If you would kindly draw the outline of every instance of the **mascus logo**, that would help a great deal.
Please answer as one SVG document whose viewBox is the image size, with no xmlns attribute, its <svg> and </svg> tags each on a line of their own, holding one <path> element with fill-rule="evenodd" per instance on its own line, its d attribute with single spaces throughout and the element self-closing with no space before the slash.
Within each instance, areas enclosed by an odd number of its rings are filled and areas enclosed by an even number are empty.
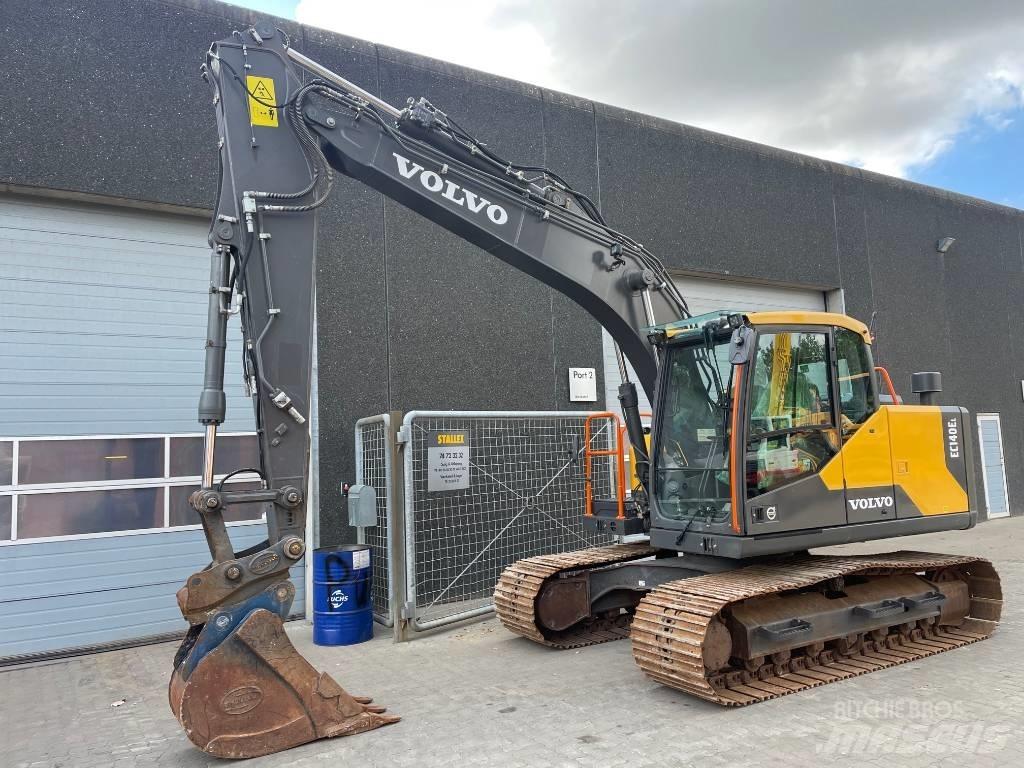
<svg viewBox="0 0 1024 768">
<path fill-rule="evenodd" d="M 397 153 L 393 153 L 397 163 L 399 173 L 403 178 L 411 180 L 418 176 L 420 184 L 429 192 L 435 193 L 457 205 L 468 208 L 472 213 L 477 214 L 486 210 L 486 216 L 495 224 L 500 226 L 508 222 L 508 214 L 504 208 L 485 199 L 452 181 L 441 177 L 437 172 L 426 170 L 420 165 L 411 161 Z"/>
<path fill-rule="evenodd" d="M 881 497 L 872 497 L 848 500 L 851 510 L 863 510 L 872 509 L 891 508 L 894 504 L 893 496 L 883 496 Z"/>
</svg>

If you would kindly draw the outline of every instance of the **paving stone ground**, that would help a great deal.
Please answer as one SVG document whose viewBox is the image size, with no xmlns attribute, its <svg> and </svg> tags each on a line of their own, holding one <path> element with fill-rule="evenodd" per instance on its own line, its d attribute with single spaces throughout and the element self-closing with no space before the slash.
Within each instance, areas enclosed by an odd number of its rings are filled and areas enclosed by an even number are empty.
<svg viewBox="0 0 1024 768">
<path fill-rule="evenodd" d="M 1016 596 L 1024 592 L 1024 518 L 986 523 L 971 532 L 931 535 L 828 550 L 835 552 L 875 552 L 900 548 L 982 555 L 996 561 L 1007 598 L 1001 629 L 989 640 L 934 657 L 742 709 L 726 710 L 651 682 L 633 665 L 628 640 L 575 651 L 551 651 L 511 635 L 493 619 L 396 645 L 383 635 L 359 647 L 332 649 L 312 646 L 309 624 L 294 622 L 287 631 L 301 651 L 355 694 L 371 694 L 405 719 L 396 725 L 354 737 L 315 743 L 248 762 L 246 766 L 284 768 L 328 765 L 375 766 L 631 767 L 680 766 L 893 766 L 955 768 L 1024 765 L 1024 610 Z M 7 768 L 106 768 L 227 766 L 193 748 L 182 734 L 167 705 L 166 688 L 174 645 L 164 644 L 0 671 L 0 766 Z"/>
</svg>

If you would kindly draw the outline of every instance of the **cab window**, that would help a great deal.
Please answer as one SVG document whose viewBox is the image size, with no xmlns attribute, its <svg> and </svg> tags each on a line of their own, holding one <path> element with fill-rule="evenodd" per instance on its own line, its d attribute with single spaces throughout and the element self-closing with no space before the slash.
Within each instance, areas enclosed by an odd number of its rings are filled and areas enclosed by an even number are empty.
<svg viewBox="0 0 1024 768">
<path fill-rule="evenodd" d="M 861 335 L 845 328 L 836 328 L 835 334 L 839 395 L 839 403 L 844 433 L 851 433 L 870 416 L 877 408 L 872 382 L 873 368 L 867 345 Z"/>
<path fill-rule="evenodd" d="M 748 497 L 756 496 L 817 472 L 838 450 L 838 438 L 832 416 L 832 395 L 829 371 L 828 338 L 826 333 L 804 332 L 759 333 L 750 396 L 750 418 L 745 460 Z"/>
</svg>

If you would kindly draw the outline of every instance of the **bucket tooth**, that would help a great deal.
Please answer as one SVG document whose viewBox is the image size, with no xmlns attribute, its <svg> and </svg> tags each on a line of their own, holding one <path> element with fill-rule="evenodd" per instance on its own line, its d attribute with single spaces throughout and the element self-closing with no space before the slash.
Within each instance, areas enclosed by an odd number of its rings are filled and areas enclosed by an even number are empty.
<svg viewBox="0 0 1024 768">
<path fill-rule="evenodd" d="M 318 672 L 298 653 L 286 635 L 281 618 L 268 610 L 258 609 L 249 614 L 224 640 L 195 664 L 179 663 L 171 679 L 169 694 L 172 709 L 191 742 L 210 755 L 227 758 L 249 758 L 268 754 L 319 739 L 351 735 L 397 722 L 399 717 L 386 714 L 384 708 L 370 704 L 371 698 L 350 696 L 328 673 Z M 192 669 L 186 680 L 184 670 Z"/>
</svg>

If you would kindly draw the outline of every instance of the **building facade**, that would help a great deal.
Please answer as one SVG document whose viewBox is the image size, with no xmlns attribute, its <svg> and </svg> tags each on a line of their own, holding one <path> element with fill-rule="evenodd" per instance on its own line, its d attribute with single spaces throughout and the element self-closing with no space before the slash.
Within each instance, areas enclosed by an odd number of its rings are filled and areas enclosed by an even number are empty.
<svg viewBox="0 0 1024 768">
<path fill-rule="evenodd" d="M 0 624 L 16 639 L 0 650 L 1 657 L 173 632 L 181 620 L 169 594 L 205 557 L 200 533 L 181 504 L 197 480 L 195 407 L 200 389 L 207 278 L 206 231 L 216 183 L 216 131 L 209 90 L 197 72 L 210 43 L 257 20 L 253 12 L 208 0 L 146 0 L 128 3 L 2 1 L 7 67 L 0 87 L 0 377 L 0 563 L 17 577 L 0 589 Z M 667 263 L 696 310 L 792 308 L 840 309 L 873 325 L 876 355 L 909 401 L 911 371 L 941 370 L 944 402 L 964 405 L 975 414 L 980 506 L 992 517 L 1022 509 L 1024 442 L 1024 246 L 1024 212 L 723 136 L 280 20 L 299 50 L 394 104 L 423 95 L 508 158 L 551 167 L 597 201 L 610 224 L 640 240 Z M 611 407 L 617 371 L 600 327 L 569 300 L 350 179 L 341 179 L 321 213 L 317 275 L 320 526 L 322 544 L 351 540 L 337 486 L 354 478 L 353 425 L 357 418 L 387 411 L 419 409 L 566 410 Z M 251 450 L 252 415 L 242 393 L 237 345 L 229 379 L 229 424 L 239 458 Z M 568 368 L 595 368 L 599 379 L 598 403 L 569 402 Z M 234 529 L 239 540 L 257 539 L 259 526 L 241 513 Z M 942 237 L 956 238 L 944 255 L 935 246 Z M 113 613 L 108 591 L 124 600 Z M 40 625 L 60 626 L 42 637 Z"/>
</svg>

